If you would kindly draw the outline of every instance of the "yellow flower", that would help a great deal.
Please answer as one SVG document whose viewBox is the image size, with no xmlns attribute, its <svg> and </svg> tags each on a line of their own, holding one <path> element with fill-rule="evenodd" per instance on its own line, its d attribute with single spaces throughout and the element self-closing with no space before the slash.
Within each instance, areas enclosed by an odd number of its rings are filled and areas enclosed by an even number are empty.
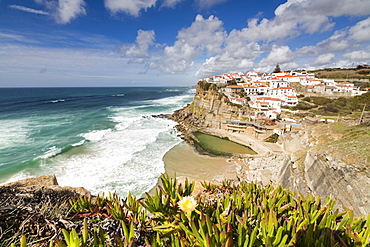
<svg viewBox="0 0 370 247">
<path fill-rule="evenodd" d="M 190 213 L 190 212 L 194 211 L 197 205 L 196 201 L 195 200 L 192 196 L 185 196 L 187 197 L 183 197 L 178 203 L 179 207 L 182 211 L 186 213 Z"/>
</svg>

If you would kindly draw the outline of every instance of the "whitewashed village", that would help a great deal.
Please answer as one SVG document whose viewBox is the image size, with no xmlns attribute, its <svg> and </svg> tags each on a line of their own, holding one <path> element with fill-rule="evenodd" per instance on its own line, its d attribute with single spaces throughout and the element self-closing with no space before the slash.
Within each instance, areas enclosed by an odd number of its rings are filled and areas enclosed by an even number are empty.
<svg viewBox="0 0 370 247">
<path fill-rule="evenodd" d="M 363 94 L 367 92 L 355 87 L 355 83 L 343 82 L 337 82 L 332 79 L 322 79 L 316 78 L 314 74 L 309 73 L 305 71 L 289 71 L 291 72 L 268 73 L 251 72 L 243 73 L 233 73 L 213 76 L 202 80 L 206 82 L 215 84 L 219 87 L 219 91 L 227 96 L 232 103 L 244 106 L 249 106 L 251 111 L 249 116 L 243 118 L 247 121 L 235 120 L 226 121 L 226 129 L 235 132 L 253 132 L 257 138 L 265 138 L 274 133 L 280 135 L 285 132 L 302 129 L 302 124 L 291 118 L 281 118 L 282 112 L 298 113 L 300 110 L 290 110 L 289 107 L 294 107 L 299 103 L 298 98 L 303 96 L 294 89 L 297 88 L 306 95 L 310 95 L 333 98 L 340 97 L 351 97 Z M 336 120 L 330 119 L 318 119 L 318 122 L 333 122 Z M 312 117 L 305 117 L 306 122 L 317 121 Z"/>
</svg>

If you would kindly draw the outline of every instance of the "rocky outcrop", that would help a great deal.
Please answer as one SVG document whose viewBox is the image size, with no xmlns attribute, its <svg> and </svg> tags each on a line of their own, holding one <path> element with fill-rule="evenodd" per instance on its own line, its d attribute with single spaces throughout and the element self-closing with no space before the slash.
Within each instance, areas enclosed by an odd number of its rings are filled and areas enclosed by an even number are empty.
<svg viewBox="0 0 370 247">
<path fill-rule="evenodd" d="M 316 196 L 320 195 L 323 201 L 328 196 L 337 200 L 337 207 L 344 209 L 346 207 L 353 209 L 356 216 L 366 215 L 370 213 L 370 169 L 367 165 L 361 166 L 354 166 L 343 163 L 340 159 L 332 158 L 324 153 L 309 152 L 306 155 L 304 163 L 298 164 L 291 160 L 282 165 L 277 182 L 281 184 L 285 187 L 289 187 L 294 191 L 300 192 L 304 194 L 311 193 Z"/>
<path fill-rule="evenodd" d="M 49 175 L 41 176 L 33 178 L 29 178 L 1 185 L 0 186 L 1 187 L 13 187 L 23 191 L 35 191 L 43 189 L 47 189 L 57 191 L 63 191 L 70 194 L 87 195 L 91 193 L 83 187 L 72 187 L 66 186 L 62 187 L 58 185 L 57 179 L 55 175 L 53 174 L 54 175 Z"/>
<path fill-rule="evenodd" d="M 218 92 L 218 91 L 214 84 L 209 85 L 205 83 L 197 83 L 196 92 L 192 103 L 182 109 L 176 111 L 169 117 L 178 123 L 177 129 L 184 134 L 185 141 L 187 138 L 187 134 L 199 129 L 206 130 L 207 128 L 212 129 L 225 129 L 226 120 L 235 119 L 243 119 L 240 117 L 248 115 L 249 108 L 233 104 L 229 100 L 224 94 Z"/>
</svg>

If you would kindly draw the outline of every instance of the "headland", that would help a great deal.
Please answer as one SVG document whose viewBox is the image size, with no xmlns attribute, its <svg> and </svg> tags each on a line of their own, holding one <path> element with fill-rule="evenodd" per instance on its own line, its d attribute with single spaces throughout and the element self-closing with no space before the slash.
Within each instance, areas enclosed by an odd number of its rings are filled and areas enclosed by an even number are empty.
<svg viewBox="0 0 370 247">
<path fill-rule="evenodd" d="M 370 213 L 370 170 L 369 143 L 368 114 L 365 110 L 362 115 L 354 112 L 332 114 L 317 103 L 318 99 L 329 99 L 331 104 L 335 103 L 338 98 L 346 98 L 348 105 L 353 97 L 349 92 L 329 92 L 330 96 L 317 92 L 309 92 L 311 103 L 302 93 L 308 94 L 308 87 L 299 86 L 292 88 L 296 99 L 295 107 L 279 107 L 278 116 L 259 115 L 268 113 L 255 108 L 257 103 L 249 98 L 262 101 L 259 106 L 272 103 L 258 95 L 251 95 L 245 94 L 246 82 L 240 80 L 231 87 L 227 82 L 224 86 L 214 82 L 201 81 L 197 84 L 194 99 L 192 103 L 172 114 L 170 118 L 178 123 L 177 128 L 181 133 L 182 138 L 190 147 L 182 143 L 170 150 L 164 158 L 166 168 L 170 174 L 179 171 L 178 176 L 182 175 L 201 180 L 210 179 L 216 180 L 229 179 L 235 179 L 241 181 L 256 182 L 266 185 L 270 183 L 276 185 L 280 184 L 294 191 L 306 194 L 320 195 L 324 198 L 330 196 L 338 201 L 337 206 L 353 208 L 355 215 L 366 215 Z M 192 134 L 195 130 L 229 139 L 250 147 L 258 153 L 254 155 L 235 155 L 231 157 L 208 157 L 197 153 L 197 141 Z M 319 109 L 316 113 L 324 112 L 328 114 L 321 115 L 305 110 L 299 110 L 300 106 L 307 103 L 313 105 Z M 238 104 L 231 102 L 235 94 L 243 95 L 244 102 L 250 99 L 248 104 Z M 368 93 L 362 91 L 360 96 L 354 97 L 367 97 Z M 245 91 L 226 91 L 230 88 Z M 269 111 L 277 110 L 268 105 Z M 277 141 L 268 140 L 275 136 Z M 198 161 L 191 157 L 199 157 Z"/>
</svg>

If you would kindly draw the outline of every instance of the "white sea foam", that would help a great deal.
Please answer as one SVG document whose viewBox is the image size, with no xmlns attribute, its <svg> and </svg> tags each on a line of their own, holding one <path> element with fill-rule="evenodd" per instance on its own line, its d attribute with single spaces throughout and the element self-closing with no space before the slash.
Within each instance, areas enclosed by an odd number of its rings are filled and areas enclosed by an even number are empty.
<svg viewBox="0 0 370 247">
<path fill-rule="evenodd" d="M 83 137 L 87 140 L 92 141 L 98 141 L 104 138 L 104 136 L 111 132 L 113 130 L 109 129 L 104 129 L 106 130 L 94 130 L 90 132 L 79 135 Z"/>
<path fill-rule="evenodd" d="M 65 102 L 65 100 L 63 99 L 56 99 L 58 100 L 53 100 L 47 101 L 44 103 L 52 103 Z"/>
<path fill-rule="evenodd" d="M 71 145 L 74 147 L 80 146 L 84 144 L 85 142 L 85 140 L 82 140 L 78 142 Z"/>
<path fill-rule="evenodd" d="M 0 120 L 0 130 L 1 128 L 0 135 L 0 149 L 6 148 L 14 146 L 21 144 L 26 144 L 24 143 L 31 141 L 27 138 L 29 138 L 29 121 L 25 119 L 16 119 L 12 120 Z"/>
<path fill-rule="evenodd" d="M 157 182 L 158 177 L 165 171 L 162 159 L 165 153 L 182 140 L 177 137 L 174 127 L 176 123 L 167 119 L 142 117 L 163 113 L 170 113 L 191 101 L 193 95 L 181 95 L 159 100 L 147 101 L 148 104 L 135 107 L 111 107 L 107 108 L 111 113 L 110 119 L 116 123 L 115 128 L 102 130 L 95 130 L 79 135 L 86 139 L 71 145 L 76 147 L 72 153 L 68 152 L 59 154 L 60 150 L 56 147 L 49 148 L 41 157 L 43 158 L 39 169 L 27 169 L 14 175 L 11 180 L 15 180 L 26 177 L 53 174 L 57 176 L 59 184 L 63 186 L 67 185 L 75 187 L 83 186 L 95 194 L 112 191 L 117 191 L 118 195 L 125 196 L 129 190 L 138 196 L 150 190 Z"/>
<path fill-rule="evenodd" d="M 149 190 L 155 185 L 160 174 L 164 172 L 164 165 L 162 159 L 163 155 L 171 148 L 181 140 L 173 133 L 171 133 L 175 123 L 169 120 L 163 119 L 158 119 L 132 118 L 129 124 L 123 122 L 121 128 L 108 132 L 99 139 L 88 143 L 88 152 L 70 157 L 57 156 L 53 160 L 53 172 L 57 175 L 59 183 L 63 185 L 76 186 L 82 186 L 90 190 L 95 194 L 110 191 L 115 191 L 124 197 L 130 190 L 138 196 Z M 45 169 L 48 169 L 49 165 L 45 165 Z"/>
<path fill-rule="evenodd" d="M 56 147 L 57 146 L 53 146 L 49 148 L 48 148 L 43 155 L 39 156 L 39 158 L 46 159 L 53 157 L 61 153 L 62 151 L 61 149 Z"/>
</svg>

